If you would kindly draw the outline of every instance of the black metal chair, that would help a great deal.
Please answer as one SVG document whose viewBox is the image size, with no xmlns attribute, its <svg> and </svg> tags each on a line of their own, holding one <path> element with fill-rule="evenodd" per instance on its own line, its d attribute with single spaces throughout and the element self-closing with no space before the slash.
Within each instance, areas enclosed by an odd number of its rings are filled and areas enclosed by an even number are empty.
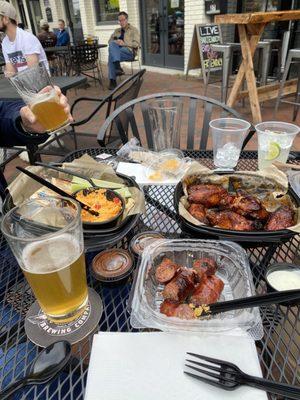
<svg viewBox="0 0 300 400">
<path fill-rule="evenodd" d="M 115 134 L 120 140 L 122 144 L 127 143 L 131 136 L 135 136 L 143 145 L 153 150 L 154 145 L 148 111 L 148 103 L 156 99 L 156 100 L 183 98 L 183 120 L 180 141 L 180 147 L 187 149 L 196 149 L 205 150 L 207 147 L 209 131 L 209 122 L 213 119 L 227 116 L 244 119 L 237 111 L 214 99 L 192 94 L 176 92 L 169 92 L 167 93 L 157 93 L 137 98 L 118 107 L 106 120 L 99 131 L 98 138 L 98 144 L 103 145 L 102 139 L 111 131 L 113 125 Z M 252 124 L 250 131 L 243 144 L 243 149 L 253 135 L 255 130 Z M 198 145 L 195 143 L 199 141 Z"/>
<path fill-rule="evenodd" d="M 89 44 L 84 43 L 82 44 L 77 44 L 70 47 L 70 52 L 72 68 L 76 75 L 82 74 L 93 79 L 103 86 L 101 74 L 98 63 L 99 52 L 97 43 Z M 94 73 L 91 76 L 89 72 Z M 95 72 L 97 72 L 97 78 Z"/>
<path fill-rule="evenodd" d="M 94 102 L 99 103 L 89 116 L 79 121 L 74 122 L 71 126 L 74 138 L 81 135 L 90 136 L 95 136 L 95 134 L 84 132 L 85 133 L 76 131 L 77 128 L 86 124 L 106 105 L 105 119 L 109 117 L 110 113 L 129 101 L 137 97 L 143 81 L 143 76 L 146 71 L 147 70 L 143 69 L 122 82 L 107 96 L 102 98 L 95 98 L 83 97 L 75 100 L 71 108 L 71 114 L 73 115 L 75 108 L 84 101 L 89 102 Z M 119 138 L 117 127 L 113 124 L 111 124 L 110 129 L 106 131 L 104 135 L 98 135 L 97 139 L 101 146 L 111 145 L 115 145 Z M 126 121 L 124 120 L 124 125 L 126 125 Z"/>
</svg>

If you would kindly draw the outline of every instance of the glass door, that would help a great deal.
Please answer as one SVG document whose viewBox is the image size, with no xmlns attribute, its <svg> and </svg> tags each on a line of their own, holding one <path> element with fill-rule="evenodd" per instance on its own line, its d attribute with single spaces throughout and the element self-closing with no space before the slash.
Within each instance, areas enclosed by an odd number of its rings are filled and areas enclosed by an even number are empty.
<svg viewBox="0 0 300 400">
<path fill-rule="evenodd" d="M 27 0 L 27 7 L 30 21 L 31 27 L 33 34 L 37 35 L 40 30 L 40 23 L 41 19 L 43 19 L 41 8 L 39 0 Z"/>
<path fill-rule="evenodd" d="M 164 9 L 164 20 L 166 29 L 164 33 L 165 47 L 165 67 L 183 69 L 184 65 L 184 0 L 166 0 L 163 7 Z"/>
<path fill-rule="evenodd" d="M 65 0 L 64 2 L 67 19 L 67 24 L 69 27 L 72 33 L 73 41 L 74 43 L 79 42 L 83 40 L 83 32 L 81 18 L 79 0 Z"/>
<path fill-rule="evenodd" d="M 183 69 L 184 63 L 184 0 L 141 0 L 142 20 L 142 25 L 143 29 L 142 34 L 144 61 L 146 65 Z"/>
<path fill-rule="evenodd" d="M 162 39 L 163 30 L 162 17 L 163 13 L 162 2 L 161 0 L 141 0 L 142 20 L 142 25 L 143 29 L 142 34 L 143 41 L 144 63 L 147 65 L 160 66 L 164 66 L 163 37 Z"/>
</svg>

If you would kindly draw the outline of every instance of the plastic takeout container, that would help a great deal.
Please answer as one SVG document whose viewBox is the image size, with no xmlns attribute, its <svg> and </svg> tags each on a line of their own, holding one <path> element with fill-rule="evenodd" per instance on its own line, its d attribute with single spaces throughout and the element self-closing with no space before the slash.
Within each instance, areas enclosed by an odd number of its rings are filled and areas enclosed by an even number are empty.
<svg viewBox="0 0 300 400">
<path fill-rule="evenodd" d="M 263 335 L 262 323 L 258 308 L 254 308 L 232 311 L 215 315 L 204 319 L 184 320 L 174 317 L 168 317 L 160 312 L 159 308 L 163 298 L 161 293 L 164 287 L 158 284 L 155 278 L 155 271 L 164 256 L 174 260 L 177 264 L 191 268 L 196 259 L 204 257 L 212 258 L 217 262 L 218 268 L 216 275 L 225 283 L 219 301 L 231 300 L 255 295 L 255 291 L 249 264 L 246 253 L 240 246 L 233 242 L 206 240 L 182 239 L 161 239 L 146 247 L 142 255 L 133 297 L 130 321 L 132 326 L 137 329 L 146 328 L 152 328 L 164 331 L 180 331 L 209 334 L 249 335 L 255 340 L 261 339 Z"/>
</svg>

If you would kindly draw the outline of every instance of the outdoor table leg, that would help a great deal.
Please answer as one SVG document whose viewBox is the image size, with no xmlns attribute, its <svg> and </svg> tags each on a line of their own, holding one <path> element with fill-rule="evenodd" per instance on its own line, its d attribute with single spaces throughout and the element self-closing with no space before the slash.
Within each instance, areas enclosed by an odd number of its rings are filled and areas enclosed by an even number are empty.
<svg viewBox="0 0 300 400">
<path fill-rule="evenodd" d="M 245 76 L 246 76 L 247 83 L 249 92 L 250 104 L 254 122 L 261 122 L 261 115 L 256 85 L 256 81 L 253 69 L 253 58 L 256 48 L 258 42 L 266 24 L 251 24 L 247 25 L 247 32 L 244 24 L 239 24 L 238 27 L 240 39 L 243 58 L 243 61 L 240 67 L 233 86 L 229 97 L 227 103 L 228 106 L 233 107 L 236 100 Z"/>
</svg>

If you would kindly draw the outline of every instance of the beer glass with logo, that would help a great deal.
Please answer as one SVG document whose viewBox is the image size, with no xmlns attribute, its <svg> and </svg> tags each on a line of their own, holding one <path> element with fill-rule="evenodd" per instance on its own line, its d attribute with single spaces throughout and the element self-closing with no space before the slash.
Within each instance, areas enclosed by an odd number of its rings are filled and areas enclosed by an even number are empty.
<svg viewBox="0 0 300 400">
<path fill-rule="evenodd" d="M 85 309 L 88 301 L 88 293 L 85 264 L 82 225 L 80 216 L 81 212 L 80 207 L 77 202 L 71 199 L 46 197 L 42 199 L 29 200 L 11 210 L 3 217 L 1 229 L 27 280 L 32 289 L 39 304 L 48 319 L 56 323 L 62 323 L 69 322 L 79 317 Z"/>
<path fill-rule="evenodd" d="M 35 115 L 38 121 L 43 127 L 47 133 L 52 133 L 66 127 L 69 123 L 68 116 L 64 111 L 64 107 L 60 104 L 59 99 L 54 88 L 49 74 L 43 62 L 38 64 L 13 75 L 7 73 L 6 75 L 19 94 Z"/>
</svg>

